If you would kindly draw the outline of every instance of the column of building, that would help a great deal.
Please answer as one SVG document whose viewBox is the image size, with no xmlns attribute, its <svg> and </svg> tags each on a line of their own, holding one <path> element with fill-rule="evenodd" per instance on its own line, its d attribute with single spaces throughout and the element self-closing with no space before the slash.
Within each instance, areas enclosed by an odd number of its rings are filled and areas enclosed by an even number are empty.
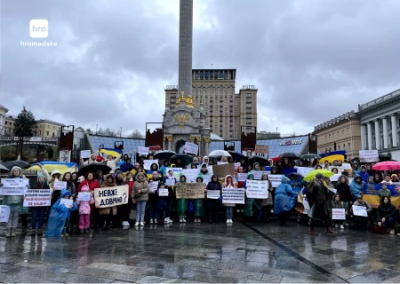
<svg viewBox="0 0 400 284">
<path fill-rule="evenodd" d="M 376 120 L 366 122 L 365 124 L 361 124 L 361 141 L 362 149 L 365 150 L 365 149 L 372 150 L 374 149 L 373 144 L 373 137 L 374 139 L 372 128 L 372 122 L 374 122 L 375 138 L 375 149 L 380 150 L 387 149 L 391 147 L 398 147 L 398 133 L 397 135 L 398 124 L 397 113 L 395 113 L 390 115 L 375 119 Z M 389 130 L 388 123 L 389 116 L 391 121 L 391 129 L 392 143 L 390 146 L 389 139 Z M 382 144 L 381 146 L 380 119 L 382 122 L 383 146 Z"/>
</svg>

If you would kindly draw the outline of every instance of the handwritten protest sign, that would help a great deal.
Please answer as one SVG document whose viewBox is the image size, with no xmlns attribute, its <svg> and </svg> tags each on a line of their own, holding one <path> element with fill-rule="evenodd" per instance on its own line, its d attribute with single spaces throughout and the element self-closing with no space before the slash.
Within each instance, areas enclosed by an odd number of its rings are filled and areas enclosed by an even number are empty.
<svg viewBox="0 0 400 284">
<path fill-rule="evenodd" d="M 346 219 L 345 210 L 344 208 L 332 208 L 332 220 L 344 220 Z"/>
<path fill-rule="evenodd" d="M 238 180 L 239 182 L 243 182 L 247 180 L 247 173 L 239 173 L 237 174 Z"/>
<path fill-rule="evenodd" d="M 199 170 L 197 169 L 183 169 L 182 171 L 182 175 L 185 175 L 187 182 L 196 182 L 196 179 L 199 173 Z"/>
<path fill-rule="evenodd" d="M 255 153 L 260 154 L 265 154 L 269 155 L 269 146 L 267 145 L 257 145 L 256 143 L 255 148 Z"/>
<path fill-rule="evenodd" d="M 151 164 L 155 163 L 156 164 L 158 165 L 158 159 L 154 160 L 144 160 L 143 163 L 143 168 L 146 170 L 150 170 Z"/>
<path fill-rule="evenodd" d="M 186 142 L 184 146 L 184 151 L 186 154 L 190 154 L 197 155 L 198 153 L 198 148 L 199 148 L 197 144 L 189 142 Z"/>
<path fill-rule="evenodd" d="M 268 181 L 248 180 L 246 183 L 246 195 L 248 198 L 263 199 L 267 199 L 268 197 L 268 191 L 269 185 Z"/>
<path fill-rule="evenodd" d="M 169 194 L 168 189 L 166 188 L 159 188 L 158 195 L 161 197 L 167 197 Z"/>
<path fill-rule="evenodd" d="M 364 163 L 377 162 L 379 161 L 379 157 L 378 150 L 359 150 L 359 154 L 360 162 Z"/>
<path fill-rule="evenodd" d="M 208 190 L 207 193 L 207 199 L 216 199 L 220 198 L 220 191 L 218 190 Z"/>
<path fill-rule="evenodd" d="M 268 172 L 266 171 L 252 171 L 251 173 L 253 174 L 254 180 L 261 180 L 263 174 L 268 174 Z"/>
<path fill-rule="evenodd" d="M 85 202 L 89 202 L 91 198 L 91 193 L 89 192 L 79 192 L 77 198 L 78 201 Z"/>
<path fill-rule="evenodd" d="M 10 207 L 6 205 L 0 205 L 0 222 L 8 222 L 9 220 L 10 211 Z"/>
<path fill-rule="evenodd" d="M 271 175 L 273 174 L 269 175 L 269 179 L 271 182 L 273 187 L 276 187 L 280 185 L 281 183 L 282 175 Z"/>
<path fill-rule="evenodd" d="M 366 207 L 362 206 L 360 206 L 352 205 L 353 213 L 355 216 L 368 217 L 367 210 L 366 212 Z"/>
<path fill-rule="evenodd" d="M 201 199 L 205 197 L 205 193 L 204 191 L 205 187 L 203 183 L 177 183 L 175 187 L 176 193 L 176 198 L 179 199 L 183 198 L 186 199 Z"/>
<path fill-rule="evenodd" d="M 23 202 L 23 206 L 26 207 L 33 207 L 50 206 L 51 204 L 51 197 L 52 193 L 51 189 L 28 189 L 25 194 L 25 198 Z"/>
<path fill-rule="evenodd" d="M 168 186 L 174 186 L 176 181 L 175 178 L 166 178 L 165 180 L 165 184 Z"/>
<path fill-rule="evenodd" d="M 227 164 L 212 166 L 213 173 L 219 177 L 220 178 L 225 178 L 225 176 L 230 175 L 233 177 L 235 176 L 235 168 L 233 163 L 229 163 Z"/>
<path fill-rule="evenodd" d="M 61 198 L 60 200 L 60 204 L 62 204 L 66 207 L 70 208 L 71 205 L 73 205 L 73 201 L 74 200 L 70 199 Z"/>
<path fill-rule="evenodd" d="M 67 182 L 65 181 L 54 181 L 54 190 L 59 190 L 66 189 L 67 185 Z"/>
<path fill-rule="evenodd" d="M 120 205 L 127 204 L 128 202 L 129 196 L 129 192 L 128 185 L 121 185 L 123 186 L 108 187 L 100 188 L 96 188 L 94 191 L 95 207 L 98 208 L 106 208 Z"/>
<path fill-rule="evenodd" d="M 153 194 L 156 190 L 157 191 L 158 186 L 158 182 L 150 182 L 149 185 L 149 192 L 153 192 Z"/>
<path fill-rule="evenodd" d="M 90 158 L 91 154 L 91 150 L 81 150 L 80 152 L 80 156 L 82 159 L 89 158 Z"/>
<path fill-rule="evenodd" d="M 207 185 L 211 180 L 212 175 L 210 174 L 205 175 L 201 176 L 203 177 L 203 183 Z"/>
<path fill-rule="evenodd" d="M 28 188 L 27 187 L 29 183 L 29 179 L 11 178 L 5 178 L 0 180 L 3 185 L 0 189 L 0 195 L 6 196 L 7 195 L 24 195 L 26 191 Z"/>
<path fill-rule="evenodd" d="M 245 204 L 245 193 L 244 189 L 238 188 L 223 188 L 222 191 L 222 197 L 223 203 L 240 204 Z"/>
<path fill-rule="evenodd" d="M 149 147 L 138 146 L 138 150 L 137 148 L 138 154 L 140 156 L 147 156 L 149 153 Z"/>
</svg>

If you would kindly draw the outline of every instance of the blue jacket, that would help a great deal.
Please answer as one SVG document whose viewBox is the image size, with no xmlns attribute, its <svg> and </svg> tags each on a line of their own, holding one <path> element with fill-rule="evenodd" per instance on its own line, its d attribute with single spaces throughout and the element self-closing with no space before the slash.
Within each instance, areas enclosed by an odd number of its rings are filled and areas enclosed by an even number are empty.
<svg viewBox="0 0 400 284">
<path fill-rule="evenodd" d="M 75 202 L 73 202 L 73 207 L 72 208 L 68 208 L 63 204 L 61 204 L 61 199 L 63 198 L 61 198 L 56 201 L 52 207 L 50 212 L 49 217 L 47 228 L 45 236 L 48 237 L 57 237 L 61 236 L 62 233 L 65 226 L 68 225 L 70 218 L 71 213 L 70 212 L 78 209 L 78 208 Z M 63 189 L 60 196 L 64 196 L 65 193 L 66 195 L 67 190 Z"/>
<path fill-rule="evenodd" d="M 289 185 L 294 189 L 292 190 L 296 192 L 296 195 L 291 196 L 290 203 L 291 208 L 293 208 L 295 205 L 297 200 L 297 196 L 300 191 L 303 187 L 303 178 L 297 175 L 295 175 L 296 177 L 296 179 L 292 180 L 290 180 Z M 298 183 L 297 184 L 297 185 L 294 184 Z"/>
<path fill-rule="evenodd" d="M 281 183 L 276 189 L 275 192 L 274 209 L 274 213 L 277 214 L 283 213 L 291 210 L 292 208 L 290 205 L 290 201 L 292 197 L 297 195 L 297 192 L 293 190 L 289 183 L 291 181 L 286 176 L 282 176 Z"/>
<path fill-rule="evenodd" d="M 360 184 L 356 182 L 357 177 L 360 177 L 360 175 L 356 174 L 358 175 L 355 175 L 353 180 L 351 184 L 350 185 L 350 189 L 353 201 L 354 201 L 358 198 L 357 197 L 362 191 L 364 187 L 364 183 L 362 180 Z"/>
<path fill-rule="evenodd" d="M 366 183 L 368 182 L 369 175 L 367 171 L 366 170 L 364 174 L 362 171 L 363 168 L 367 169 L 366 168 L 364 165 L 360 167 L 360 171 L 359 174 L 363 181 Z"/>
</svg>

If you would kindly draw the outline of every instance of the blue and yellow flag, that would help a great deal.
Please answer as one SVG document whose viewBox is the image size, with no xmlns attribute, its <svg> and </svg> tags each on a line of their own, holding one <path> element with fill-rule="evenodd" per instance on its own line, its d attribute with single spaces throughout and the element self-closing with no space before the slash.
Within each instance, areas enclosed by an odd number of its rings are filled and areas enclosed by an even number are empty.
<svg viewBox="0 0 400 284">
<path fill-rule="evenodd" d="M 112 157 L 117 157 L 121 155 L 122 153 L 123 152 L 119 149 L 107 148 L 103 148 L 102 150 L 101 148 L 99 152 L 104 154 L 114 156 Z"/>
<path fill-rule="evenodd" d="M 380 199 L 378 195 L 379 190 L 382 188 L 382 184 L 368 184 L 364 183 L 363 194 L 364 192 L 363 199 L 366 200 L 373 208 L 377 208 L 380 204 Z M 387 184 L 387 189 L 391 191 L 391 204 L 395 206 L 398 209 L 400 209 L 400 183 L 394 183 L 392 184 Z"/>
</svg>

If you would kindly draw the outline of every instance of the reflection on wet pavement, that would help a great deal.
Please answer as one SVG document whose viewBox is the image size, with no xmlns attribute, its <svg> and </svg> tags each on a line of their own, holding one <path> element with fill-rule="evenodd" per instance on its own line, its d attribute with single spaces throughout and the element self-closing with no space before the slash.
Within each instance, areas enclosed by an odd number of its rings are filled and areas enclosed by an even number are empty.
<svg viewBox="0 0 400 284">
<path fill-rule="evenodd" d="M 380 235 L 357 231 L 341 231 L 335 236 L 326 236 L 322 232 L 316 236 L 310 236 L 306 227 L 292 223 L 290 227 L 279 227 L 274 224 L 242 224 L 237 222 L 232 225 L 195 224 L 189 223 L 183 225 L 177 224 L 166 226 L 147 226 L 143 229 L 115 230 L 108 232 L 93 232 L 89 235 L 79 235 L 66 238 L 45 238 L 25 236 L 19 236 L 13 239 L 4 238 L 4 226 L 0 231 L 0 282 L 89 282 L 108 283 L 127 282 L 150 283 L 160 282 L 179 283 L 210 282 L 217 283 L 290 283 L 309 282 L 392 283 L 400 282 L 400 260 L 398 256 L 399 236 Z"/>
</svg>

